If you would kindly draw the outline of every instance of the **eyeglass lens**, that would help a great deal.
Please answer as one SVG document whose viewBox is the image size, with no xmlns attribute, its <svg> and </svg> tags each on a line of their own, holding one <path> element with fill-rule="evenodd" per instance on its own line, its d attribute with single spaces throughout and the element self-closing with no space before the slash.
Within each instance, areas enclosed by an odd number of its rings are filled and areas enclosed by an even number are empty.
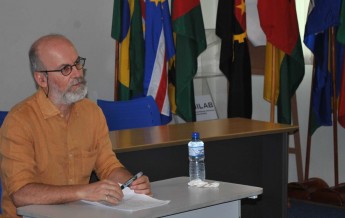
<svg viewBox="0 0 345 218">
<path fill-rule="evenodd" d="M 83 58 L 79 57 L 73 65 L 67 65 L 61 69 L 61 73 L 66 76 L 70 74 L 72 71 L 73 66 L 75 66 L 77 70 L 81 70 L 84 67 L 85 63 L 85 58 Z"/>
</svg>

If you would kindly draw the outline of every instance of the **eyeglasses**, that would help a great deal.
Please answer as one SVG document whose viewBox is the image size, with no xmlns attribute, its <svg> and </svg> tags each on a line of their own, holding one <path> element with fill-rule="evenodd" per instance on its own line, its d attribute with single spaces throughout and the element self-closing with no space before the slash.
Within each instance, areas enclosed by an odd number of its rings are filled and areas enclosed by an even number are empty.
<svg viewBox="0 0 345 218">
<path fill-rule="evenodd" d="M 62 69 L 58 70 L 52 70 L 36 71 L 39 72 L 46 72 L 44 73 L 53 72 L 60 72 L 62 75 L 67 76 L 72 72 L 73 67 L 76 67 L 77 71 L 78 70 L 84 69 L 83 68 L 85 64 L 86 58 L 81 58 L 83 57 L 78 56 L 77 60 L 75 61 L 73 65 L 65 65 Z"/>
</svg>

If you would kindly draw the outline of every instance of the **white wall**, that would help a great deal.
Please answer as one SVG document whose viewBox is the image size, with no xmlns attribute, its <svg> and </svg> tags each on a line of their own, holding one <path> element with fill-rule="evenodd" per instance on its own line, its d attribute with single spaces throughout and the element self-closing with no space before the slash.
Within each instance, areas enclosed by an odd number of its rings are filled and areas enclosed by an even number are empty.
<svg viewBox="0 0 345 218">
<path fill-rule="evenodd" d="M 42 35 L 50 33 L 60 33 L 65 35 L 74 42 L 81 56 L 86 57 L 86 61 L 89 96 L 93 100 L 98 98 L 113 99 L 114 63 L 114 55 L 115 41 L 110 37 L 113 0 L 101 0 L 97 1 L 89 0 L 61 0 L 57 1 L 51 0 L 2 0 L 0 10 L 0 110 L 9 110 L 14 104 L 28 96 L 36 90 L 30 73 L 27 52 L 32 42 Z M 200 65 L 198 76 L 213 75 L 208 81 L 212 96 L 218 109 L 218 115 L 222 118 L 226 116 L 227 84 L 218 69 L 217 57 L 219 53 L 216 36 L 211 31 L 207 31 L 209 47 L 208 51 L 200 57 Z M 314 133 L 311 157 L 310 176 L 320 177 L 331 185 L 334 185 L 332 128 L 328 127 L 321 127 Z M 309 105 L 311 77 L 311 66 L 306 66 L 306 75 L 297 92 L 302 152 L 303 159 L 305 158 L 306 136 Z M 269 104 L 262 99 L 263 76 L 253 76 L 253 119 L 269 121 Z M 339 143 L 339 167 L 340 183 L 345 180 L 344 168 L 345 164 L 344 152 L 344 129 L 338 127 Z M 202 0 L 206 28 L 210 29 L 215 22 L 215 5 L 210 4 L 211 0 Z M 303 33 L 306 8 L 310 0 L 297 0 L 301 33 Z M 297 177 L 294 156 L 290 154 L 289 175 L 289 181 L 296 181 Z M 196 94 L 201 94 L 206 90 L 200 79 L 195 79 Z M 306 49 L 306 61 L 311 60 Z M 294 140 L 290 140 L 291 146 Z"/>
<path fill-rule="evenodd" d="M 0 10 L 0 64 L 1 68 L 0 93 L 0 110 L 7 110 L 17 102 L 35 91 L 35 87 L 30 72 L 27 52 L 32 42 L 42 35 L 52 33 L 60 33 L 65 35 L 74 42 L 81 56 L 86 57 L 87 77 L 90 97 L 95 98 L 99 97 L 113 99 L 114 55 L 115 41 L 110 37 L 113 0 L 102 0 L 98 1 L 88 0 L 61 0 L 57 1 L 51 0 L 2 0 Z"/>
</svg>

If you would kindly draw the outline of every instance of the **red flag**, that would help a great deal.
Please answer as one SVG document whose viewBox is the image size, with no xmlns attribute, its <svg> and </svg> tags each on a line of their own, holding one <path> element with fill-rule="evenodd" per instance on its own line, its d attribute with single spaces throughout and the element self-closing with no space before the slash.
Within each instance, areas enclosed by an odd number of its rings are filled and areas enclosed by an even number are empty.
<svg viewBox="0 0 345 218">
<path fill-rule="evenodd" d="M 342 75 L 341 88 L 339 97 L 338 114 L 338 121 L 341 125 L 341 126 L 345 128 L 345 93 L 344 95 L 345 91 L 345 55 L 344 55 L 342 71 Z"/>
</svg>

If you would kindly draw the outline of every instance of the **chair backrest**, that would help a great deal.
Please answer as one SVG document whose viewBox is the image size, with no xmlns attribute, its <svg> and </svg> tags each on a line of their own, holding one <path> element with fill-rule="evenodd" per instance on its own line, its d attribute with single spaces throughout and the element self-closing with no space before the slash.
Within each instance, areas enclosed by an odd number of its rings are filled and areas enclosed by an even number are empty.
<svg viewBox="0 0 345 218">
<path fill-rule="evenodd" d="M 0 129 L 1 127 L 1 126 L 8 112 L 6 111 L 0 111 Z"/>
<path fill-rule="evenodd" d="M 110 101 L 98 99 L 97 103 L 102 110 L 104 114 L 108 125 L 109 131 L 116 130 L 136 128 L 146 127 L 153 126 L 161 125 L 161 121 L 160 114 L 158 107 L 155 101 L 152 96 L 145 96 L 147 97 L 138 98 L 130 100 L 124 101 Z"/>
</svg>

